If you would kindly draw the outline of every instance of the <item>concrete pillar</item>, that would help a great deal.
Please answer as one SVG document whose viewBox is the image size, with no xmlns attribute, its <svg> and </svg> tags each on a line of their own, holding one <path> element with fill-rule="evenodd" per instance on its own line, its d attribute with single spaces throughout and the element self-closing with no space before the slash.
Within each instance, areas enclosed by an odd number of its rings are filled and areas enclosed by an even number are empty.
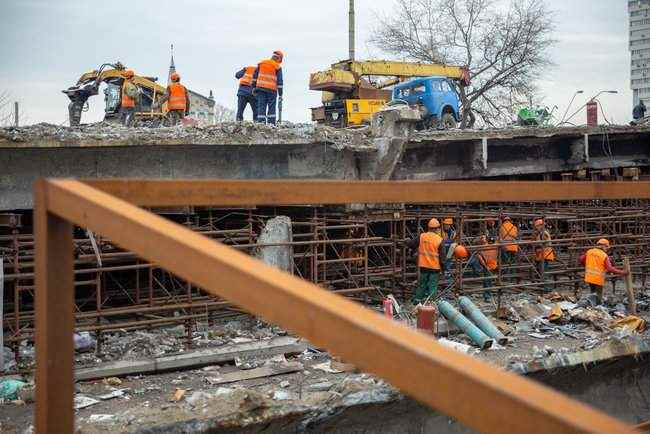
<svg viewBox="0 0 650 434">
<path fill-rule="evenodd" d="M 258 244 L 280 244 L 289 243 L 293 241 L 292 232 L 291 219 L 286 216 L 279 216 L 272 219 L 268 220 L 259 237 Z M 272 245 L 274 246 L 258 247 L 255 256 L 267 264 L 287 272 L 293 273 L 293 248 L 289 245 Z"/>
</svg>

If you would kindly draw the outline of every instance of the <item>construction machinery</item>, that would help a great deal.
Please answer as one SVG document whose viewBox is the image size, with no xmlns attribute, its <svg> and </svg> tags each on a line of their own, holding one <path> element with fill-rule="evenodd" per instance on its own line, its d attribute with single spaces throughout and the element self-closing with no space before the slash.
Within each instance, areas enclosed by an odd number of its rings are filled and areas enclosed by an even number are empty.
<svg viewBox="0 0 650 434">
<path fill-rule="evenodd" d="M 99 86 L 103 83 L 108 84 L 104 90 L 105 110 L 104 120 L 118 122 L 121 103 L 122 86 L 124 79 L 123 73 L 127 69 L 119 61 L 115 63 L 106 63 L 100 66 L 99 69 L 88 72 L 82 75 L 74 86 L 62 91 L 69 97 L 70 103 L 68 107 L 71 126 L 80 125 L 81 113 L 88 110 L 88 98 L 99 93 Z M 138 87 L 140 97 L 136 113 L 136 121 L 154 126 L 161 124 L 167 111 L 166 104 L 161 106 L 158 101 L 165 92 L 166 88 L 156 83 L 157 78 L 141 76 L 136 74 L 131 81 Z"/>
<path fill-rule="evenodd" d="M 369 123 L 372 115 L 383 107 L 386 103 L 392 99 L 392 91 L 388 87 L 415 77 L 428 77 L 433 76 L 449 80 L 460 86 L 469 86 L 470 78 L 468 69 L 464 67 L 435 64 L 388 61 L 364 61 L 346 60 L 341 62 L 333 64 L 330 69 L 310 74 L 310 90 L 323 91 L 322 99 L 323 105 L 312 109 L 312 120 L 324 124 L 337 127 L 345 127 L 356 126 Z"/>
</svg>

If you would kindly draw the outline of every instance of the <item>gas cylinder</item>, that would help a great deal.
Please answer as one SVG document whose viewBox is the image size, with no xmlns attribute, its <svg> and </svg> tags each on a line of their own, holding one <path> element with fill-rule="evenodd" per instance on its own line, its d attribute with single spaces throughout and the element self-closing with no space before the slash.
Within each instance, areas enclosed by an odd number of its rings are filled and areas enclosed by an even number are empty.
<svg viewBox="0 0 650 434">
<path fill-rule="evenodd" d="M 595 101 L 591 101 L 586 104 L 587 113 L 587 125 L 591 127 L 599 126 L 598 125 L 598 103 Z"/>
<path fill-rule="evenodd" d="M 427 333 L 436 334 L 437 332 L 437 324 L 438 312 L 436 306 L 425 306 L 421 305 L 417 307 L 417 329 Z"/>
<path fill-rule="evenodd" d="M 387 318 L 392 320 L 394 316 L 394 308 L 392 300 L 386 297 L 383 301 L 383 307 L 384 313 Z"/>
</svg>

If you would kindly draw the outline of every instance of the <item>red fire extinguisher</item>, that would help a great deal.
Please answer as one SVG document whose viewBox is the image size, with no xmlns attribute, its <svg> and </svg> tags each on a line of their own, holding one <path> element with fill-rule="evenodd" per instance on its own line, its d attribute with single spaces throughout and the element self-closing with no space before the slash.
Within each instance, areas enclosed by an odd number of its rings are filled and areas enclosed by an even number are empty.
<svg viewBox="0 0 650 434">
<path fill-rule="evenodd" d="M 392 300 L 389 298 L 385 298 L 383 301 L 383 306 L 384 314 L 387 318 L 392 320 L 394 316 L 394 308 Z"/>
<path fill-rule="evenodd" d="M 587 103 L 586 107 L 587 111 L 587 125 L 591 127 L 599 126 L 598 125 L 598 104 L 596 101 L 592 100 Z"/>
</svg>

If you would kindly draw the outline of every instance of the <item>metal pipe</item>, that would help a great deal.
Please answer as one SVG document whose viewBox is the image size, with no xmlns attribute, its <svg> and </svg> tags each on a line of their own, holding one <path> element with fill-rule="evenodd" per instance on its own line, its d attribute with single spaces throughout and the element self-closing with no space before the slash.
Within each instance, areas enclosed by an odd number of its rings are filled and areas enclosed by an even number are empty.
<svg viewBox="0 0 650 434">
<path fill-rule="evenodd" d="M 349 0 L 349 59 L 353 62 L 355 59 L 355 4 L 354 0 Z"/>
<path fill-rule="evenodd" d="M 489 336 L 495 339 L 499 345 L 503 345 L 507 344 L 508 340 L 498 329 L 480 310 L 467 296 L 461 296 L 459 299 L 459 304 L 461 308 L 478 327 Z"/>
<path fill-rule="evenodd" d="M 458 327 L 469 336 L 472 341 L 482 349 L 486 349 L 492 347 L 493 340 L 467 318 L 452 306 L 449 302 L 443 300 L 436 303 L 441 314 L 449 321 Z"/>
</svg>

